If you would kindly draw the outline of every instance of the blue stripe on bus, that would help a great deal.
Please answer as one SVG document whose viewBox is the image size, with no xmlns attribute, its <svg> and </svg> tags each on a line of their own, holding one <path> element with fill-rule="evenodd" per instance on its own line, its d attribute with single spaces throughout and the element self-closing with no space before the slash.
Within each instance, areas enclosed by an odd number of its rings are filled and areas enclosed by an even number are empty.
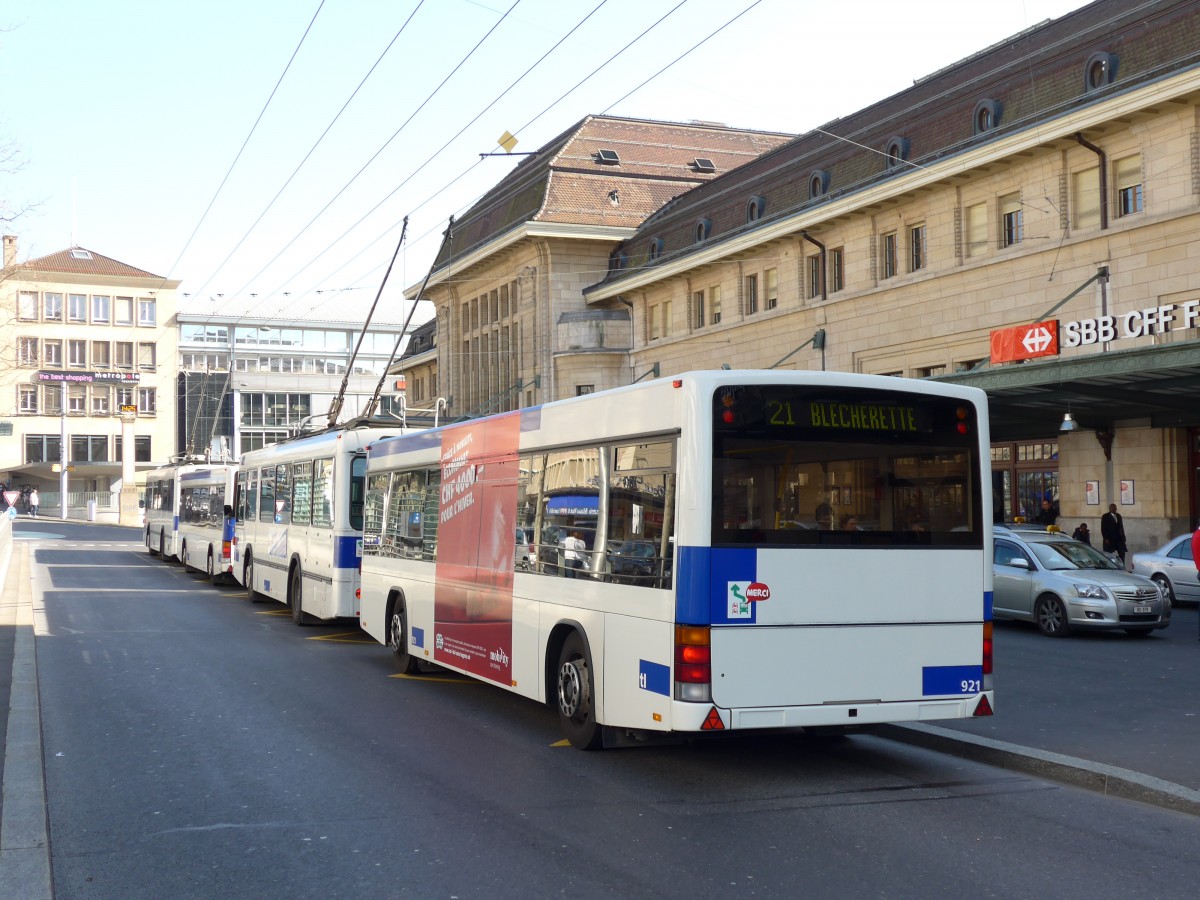
<svg viewBox="0 0 1200 900">
<path fill-rule="evenodd" d="M 339 536 L 335 538 L 334 553 L 334 568 L 357 569 L 361 560 L 361 549 L 362 537 L 358 534 L 348 536 Z"/>
<path fill-rule="evenodd" d="M 748 618 L 729 617 L 729 582 L 753 582 L 757 580 L 756 572 L 757 552 L 755 548 L 712 548 L 683 546 L 678 550 L 676 621 L 683 624 L 707 625 L 714 624 L 753 624 L 756 620 L 756 605 L 751 603 Z"/>
<path fill-rule="evenodd" d="M 978 693 L 983 690 L 982 673 L 982 665 L 969 665 L 965 666 L 927 666 L 922 669 L 922 696 L 947 695 L 969 695 Z"/>
<path fill-rule="evenodd" d="M 989 591 L 984 593 L 984 600 L 983 619 L 985 622 L 989 622 L 993 620 L 993 592 Z"/>
<path fill-rule="evenodd" d="M 666 696 L 671 696 L 670 668 L 664 665 L 642 659 L 639 662 L 639 688 Z"/>
<path fill-rule="evenodd" d="M 179 515 L 174 515 L 173 518 L 173 531 L 177 532 L 179 528 Z"/>
</svg>

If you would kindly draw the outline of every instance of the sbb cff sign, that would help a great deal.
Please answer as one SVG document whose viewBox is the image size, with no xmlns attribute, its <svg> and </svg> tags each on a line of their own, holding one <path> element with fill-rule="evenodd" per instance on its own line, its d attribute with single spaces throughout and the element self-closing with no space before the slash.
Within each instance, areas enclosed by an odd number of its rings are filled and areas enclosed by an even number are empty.
<svg viewBox="0 0 1200 900">
<path fill-rule="evenodd" d="M 991 332 L 990 339 L 990 359 L 992 363 L 1011 362 L 1041 357 L 1058 355 L 1059 351 L 1058 320 L 1052 320 L 1023 325 Z"/>
</svg>

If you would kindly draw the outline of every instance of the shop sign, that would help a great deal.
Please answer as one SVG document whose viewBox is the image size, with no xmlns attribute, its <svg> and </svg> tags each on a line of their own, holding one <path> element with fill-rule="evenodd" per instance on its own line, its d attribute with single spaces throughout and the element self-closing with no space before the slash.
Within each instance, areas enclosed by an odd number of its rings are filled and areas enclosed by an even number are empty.
<svg viewBox="0 0 1200 900">
<path fill-rule="evenodd" d="M 94 372 L 84 371 L 39 371 L 36 379 L 41 382 L 98 383 L 140 383 L 140 373 L 134 372 L 99 371 Z"/>
</svg>

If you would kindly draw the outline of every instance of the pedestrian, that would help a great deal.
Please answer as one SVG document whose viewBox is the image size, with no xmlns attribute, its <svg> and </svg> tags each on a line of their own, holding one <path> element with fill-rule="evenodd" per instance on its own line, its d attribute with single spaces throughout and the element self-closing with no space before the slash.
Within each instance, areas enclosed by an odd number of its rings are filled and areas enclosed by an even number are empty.
<svg viewBox="0 0 1200 900">
<path fill-rule="evenodd" d="M 40 501 L 38 490 L 35 488 L 29 493 L 28 503 L 31 517 L 37 517 Z"/>
<path fill-rule="evenodd" d="M 1043 525 L 1048 526 L 1055 525 L 1058 515 L 1058 511 L 1049 499 L 1043 499 L 1041 506 L 1041 510 L 1037 517 L 1037 522 Z"/>
<path fill-rule="evenodd" d="M 1090 532 L 1086 523 L 1082 523 L 1073 531 L 1072 538 L 1087 544 L 1090 546 Z"/>
<path fill-rule="evenodd" d="M 833 512 L 832 506 L 827 502 L 823 501 L 816 507 L 815 514 L 815 518 L 819 530 L 832 530 Z"/>
<path fill-rule="evenodd" d="M 1110 504 L 1109 511 L 1101 517 L 1101 530 L 1103 542 L 1103 550 L 1107 553 L 1116 553 L 1124 565 L 1127 548 L 1126 536 L 1123 524 L 1123 517 L 1118 513 L 1116 504 Z"/>
<path fill-rule="evenodd" d="M 577 571 L 583 568 L 586 545 L 582 538 L 582 533 L 577 530 L 571 532 L 563 539 L 565 570 L 565 576 L 569 578 L 578 578 Z"/>
<path fill-rule="evenodd" d="M 839 525 L 840 530 L 845 531 L 859 531 L 858 518 L 851 514 L 846 514 L 841 517 Z"/>
</svg>

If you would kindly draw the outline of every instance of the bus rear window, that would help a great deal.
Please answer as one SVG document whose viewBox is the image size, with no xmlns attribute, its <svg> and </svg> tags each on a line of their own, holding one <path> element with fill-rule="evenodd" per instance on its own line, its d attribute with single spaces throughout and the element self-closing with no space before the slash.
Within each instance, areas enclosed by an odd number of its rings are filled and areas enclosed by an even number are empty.
<svg viewBox="0 0 1200 900">
<path fill-rule="evenodd" d="M 975 410 L 971 404 L 904 391 L 869 391 L 847 388 L 754 385 L 722 387 L 713 398 L 713 546 L 751 544 L 845 546 L 982 546 L 982 518 Z"/>
</svg>

